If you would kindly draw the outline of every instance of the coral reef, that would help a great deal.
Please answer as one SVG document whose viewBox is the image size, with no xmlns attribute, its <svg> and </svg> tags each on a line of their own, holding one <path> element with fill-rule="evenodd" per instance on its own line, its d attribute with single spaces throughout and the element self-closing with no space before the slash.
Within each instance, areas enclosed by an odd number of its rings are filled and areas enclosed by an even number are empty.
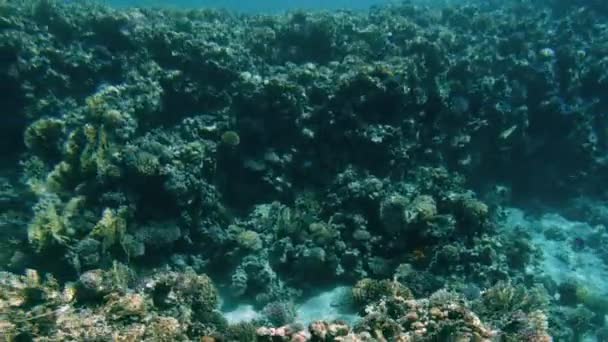
<svg viewBox="0 0 608 342">
<path fill-rule="evenodd" d="M 591 258 L 604 268 L 608 262 L 607 163 L 608 113 L 606 54 L 608 31 L 600 22 L 608 12 L 601 1 L 567 1 L 487 1 L 429 6 L 412 1 L 375 7 L 365 12 L 297 12 L 273 15 L 233 15 L 223 11 L 116 8 L 88 1 L 0 1 L 0 101 L 3 113 L 0 136 L 8 138 L 0 150 L 0 339 L 13 340 L 219 341 L 223 340 L 368 341 L 492 340 L 525 341 L 571 340 L 605 333 L 606 293 L 577 279 L 565 280 L 541 270 L 547 263 L 571 265 L 570 258 Z M 298 323 L 298 303 L 327 287 L 353 286 L 352 304 L 361 317 L 358 323 L 318 321 L 306 327 Z M 538 230 L 508 221 L 510 206 L 528 206 L 531 210 L 567 206 L 566 215 L 594 224 L 582 233 L 564 223 Z M 237 304 L 250 305 L 261 315 L 250 321 L 227 323 L 220 310 Z M 538 235 L 568 248 L 555 257 L 543 252 Z"/>
<path fill-rule="evenodd" d="M 216 310 L 218 303 L 217 291 L 208 276 L 191 273 L 180 274 L 160 272 L 137 287 L 125 282 L 119 265 L 105 272 L 101 270 L 90 271 L 82 275 L 77 284 L 68 284 L 62 288 L 53 277 L 43 280 L 36 271 L 30 269 L 24 277 L 3 272 L 0 287 L 0 324 L 3 328 L 0 335 L 8 341 L 30 339 L 49 341 L 54 340 L 81 340 L 85 339 L 106 340 L 146 340 L 163 341 L 190 340 L 222 332 L 227 325 Z M 92 301 L 97 305 L 82 305 Z"/>
</svg>

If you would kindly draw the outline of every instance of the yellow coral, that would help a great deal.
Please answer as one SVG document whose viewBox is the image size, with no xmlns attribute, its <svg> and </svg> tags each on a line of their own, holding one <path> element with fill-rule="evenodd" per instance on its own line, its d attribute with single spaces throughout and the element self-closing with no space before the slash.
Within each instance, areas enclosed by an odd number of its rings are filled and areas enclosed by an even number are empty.
<svg viewBox="0 0 608 342">
<path fill-rule="evenodd" d="M 54 193 L 59 193 L 64 187 L 64 181 L 69 174 L 72 173 L 72 169 L 71 165 L 64 161 L 62 161 L 56 165 L 52 171 L 47 175 L 45 186 L 45 190 Z"/>
<path fill-rule="evenodd" d="M 111 157 L 115 151 L 109 138 L 108 127 L 104 123 L 112 126 L 124 121 L 124 114 L 115 109 L 109 109 L 106 97 L 118 95 L 119 90 L 115 87 L 108 87 L 101 91 L 91 96 L 86 99 L 86 108 L 87 114 L 93 121 L 93 123 L 87 123 L 81 130 L 86 142 L 80 157 L 80 163 L 81 167 L 84 172 L 96 172 L 98 176 L 120 177 L 120 169 L 111 163 Z M 69 150 L 76 150 L 72 146 Z"/>
<path fill-rule="evenodd" d="M 36 151 L 43 154 L 52 150 L 63 134 L 65 129 L 64 124 L 61 120 L 53 118 L 43 118 L 32 123 L 24 132 L 24 142 L 28 149 Z"/>
<path fill-rule="evenodd" d="M 111 126 L 117 126 L 123 124 L 125 120 L 123 113 L 115 109 L 111 109 L 105 112 L 103 117 L 104 121 L 105 122 Z"/>
<path fill-rule="evenodd" d="M 64 154 L 68 159 L 73 160 L 79 155 L 81 151 L 81 147 L 78 141 L 79 137 L 78 132 L 77 130 L 70 132 L 64 144 L 63 149 Z"/>
<path fill-rule="evenodd" d="M 145 176 L 153 176 L 159 174 L 161 170 L 161 165 L 158 157 L 149 152 L 143 151 L 135 152 L 135 167 L 138 173 Z"/>
<path fill-rule="evenodd" d="M 123 244 L 122 243 L 126 233 L 127 226 L 125 217 L 126 211 L 126 207 L 122 207 L 117 210 L 107 208 L 103 211 L 102 216 L 93 229 L 91 236 L 101 239 L 103 251 L 105 251 L 117 243 Z"/>
<path fill-rule="evenodd" d="M 80 207 L 80 204 L 84 201 L 84 197 L 77 197 L 73 198 L 61 208 L 61 201 L 55 196 L 47 196 L 40 200 L 35 209 L 35 216 L 28 226 L 28 240 L 34 247 L 37 252 L 41 252 L 52 246 L 61 245 L 65 245 L 69 241 L 72 230 L 70 226 L 70 221 Z"/>
<path fill-rule="evenodd" d="M 98 135 L 97 133 L 98 131 L 96 127 L 90 124 L 85 124 L 83 127 L 83 132 L 86 139 L 87 143 L 92 144 L 96 144 Z"/>
<path fill-rule="evenodd" d="M 102 126 L 96 127 L 92 125 L 85 125 L 82 132 L 87 142 L 80 156 L 80 164 L 83 172 L 96 172 L 99 177 L 109 177 L 116 178 L 120 176 L 120 169 L 111 162 L 112 155 L 115 148 L 110 142 L 106 129 Z"/>
<path fill-rule="evenodd" d="M 96 93 L 86 98 L 85 102 L 87 111 L 91 117 L 99 119 L 104 117 L 109 109 L 108 110 L 109 105 L 108 100 L 115 96 L 119 95 L 120 91 L 119 87 L 109 86 Z"/>
<path fill-rule="evenodd" d="M 246 230 L 239 233 L 237 237 L 237 241 L 241 247 L 254 251 L 262 248 L 262 241 L 257 232 L 249 230 Z"/>
</svg>

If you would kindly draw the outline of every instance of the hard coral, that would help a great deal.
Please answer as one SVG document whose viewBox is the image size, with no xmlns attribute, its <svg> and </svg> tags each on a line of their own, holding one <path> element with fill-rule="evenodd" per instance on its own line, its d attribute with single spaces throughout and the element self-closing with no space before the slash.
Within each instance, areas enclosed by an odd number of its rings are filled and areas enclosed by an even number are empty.
<svg viewBox="0 0 608 342">
<path fill-rule="evenodd" d="M 249 230 L 245 230 L 240 232 L 237 236 L 237 241 L 241 247 L 252 251 L 256 251 L 262 248 L 262 241 L 258 233 L 254 231 Z"/>
<path fill-rule="evenodd" d="M 205 316 L 205 314 L 216 310 L 219 303 L 219 295 L 214 285 L 209 277 L 205 275 L 200 275 L 190 271 L 182 274 L 172 272 L 160 275 L 150 280 L 147 286 L 151 291 L 153 303 L 158 309 L 173 311 L 191 310 L 196 315 L 200 315 Z"/>
<path fill-rule="evenodd" d="M 255 324 L 247 322 L 239 322 L 241 323 L 232 324 L 228 326 L 224 334 L 224 338 L 229 341 L 255 342 L 257 341 L 257 328 Z"/>
<path fill-rule="evenodd" d="M 458 340 L 471 340 L 488 341 L 497 336 L 497 331 L 492 330 L 486 325 L 461 301 L 450 296 L 446 297 L 441 294 L 442 300 L 435 299 L 407 300 L 400 297 L 386 297 L 367 308 L 367 314 L 357 327 L 356 332 L 362 332 L 366 331 L 376 338 L 409 341 L 426 341 L 445 340 L 451 338 Z"/>
<path fill-rule="evenodd" d="M 106 251 L 111 247 L 122 244 L 124 238 L 126 233 L 127 227 L 126 219 L 127 209 L 126 207 L 122 207 L 116 210 L 107 208 L 103 211 L 101 219 L 97 223 L 91 232 L 91 236 L 100 240 L 101 240 L 103 250 Z"/>
<path fill-rule="evenodd" d="M 34 209 L 34 216 L 28 227 L 28 237 L 29 241 L 37 252 L 44 252 L 54 247 L 63 247 L 67 245 L 75 230 L 71 225 L 71 220 L 82 203 L 84 199 L 83 197 L 75 197 L 66 203 L 62 203 L 58 196 L 49 194 L 39 200 Z"/>
<path fill-rule="evenodd" d="M 62 120 L 54 118 L 44 118 L 34 122 L 25 130 L 24 137 L 24 141 L 27 148 L 41 158 L 45 160 L 56 158 L 60 155 L 62 138 L 65 134 L 65 124 Z"/>
<path fill-rule="evenodd" d="M 367 278 L 357 281 L 357 283 L 352 290 L 353 301 L 362 309 L 369 305 L 386 297 L 393 297 L 397 296 L 406 299 L 411 299 L 413 296 L 410 290 L 399 282 L 392 280 L 375 280 Z"/>
<path fill-rule="evenodd" d="M 270 325 L 275 327 L 279 327 L 284 325 L 293 323 L 295 319 L 297 314 L 295 304 L 290 302 L 272 302 L 263 307 L 262 311 L 263 319 Z"/>
</svg>

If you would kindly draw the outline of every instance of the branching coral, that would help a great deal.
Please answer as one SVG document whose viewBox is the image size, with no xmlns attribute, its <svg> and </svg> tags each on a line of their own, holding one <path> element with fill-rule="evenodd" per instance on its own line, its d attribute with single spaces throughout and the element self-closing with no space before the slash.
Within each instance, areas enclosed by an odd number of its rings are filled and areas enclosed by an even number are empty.
<svg viewBox="0 0 608 342">
<path fill-rule="evenodd" d="M 117 209 L 113 209 L 107 208 L 103 211 L 102 216 L 93 229 L 90 235 L 101 240 L 103 250 L 107 251 L 115 245 L 122 245 L 126 234 L 127 226 L 125 215 L 127 214 L 127 207 L 122 207 Z"/>
<path fill-rule="evenodd" d="M 24 134 L 24 141 L 26 146 L 29 150 L 45 160 L 52 158 L 57 158 L 61 149 L 61 140 L 65 132 L 65 123 L 61 120 L 54 118 L 44 118 L 33 122 L 26 130 Z"/>
<path fill-rule="evenodd" d="M 545 308 L 549 300 L 548 295 L 542 286 L 539 286 L 529 289 L 522 285 L 515 285 L 508 282 L 499 282 L 484 292 L 481 299 L 479 311 L 484 313 L 485 316 L 504 315 L 518 311 L 529 312 L 536 310 Z"/>
<path fill-rule="evenodd" d="M 84 201 L 84 197 L 76 197 L 63 204 L 58 196 L 48 195 L 40 199 L 34 208 L 34 217 L 28 226 L 28 237 L 29 241 L 37 252 L 43 252 L 50 248 L 60 246 L 65 246 L 69 241 L 74 231 L 74 227 L 71 226 L 71 220 Z"/>
</svg>

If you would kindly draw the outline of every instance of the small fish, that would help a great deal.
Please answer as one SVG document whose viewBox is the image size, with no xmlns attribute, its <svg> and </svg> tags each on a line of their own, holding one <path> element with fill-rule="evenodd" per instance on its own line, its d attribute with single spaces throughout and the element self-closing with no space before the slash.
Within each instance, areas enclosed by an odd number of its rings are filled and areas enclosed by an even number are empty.
<svg viewBox="0 0 608 342">
<path fill-rule="evenodd" d="M 500 133 L 499 138 L 503 140 L 505 140 L 509 138 L 514 132 L 517 128 L 517 125 L 514 125 Z"/>
</svg>

